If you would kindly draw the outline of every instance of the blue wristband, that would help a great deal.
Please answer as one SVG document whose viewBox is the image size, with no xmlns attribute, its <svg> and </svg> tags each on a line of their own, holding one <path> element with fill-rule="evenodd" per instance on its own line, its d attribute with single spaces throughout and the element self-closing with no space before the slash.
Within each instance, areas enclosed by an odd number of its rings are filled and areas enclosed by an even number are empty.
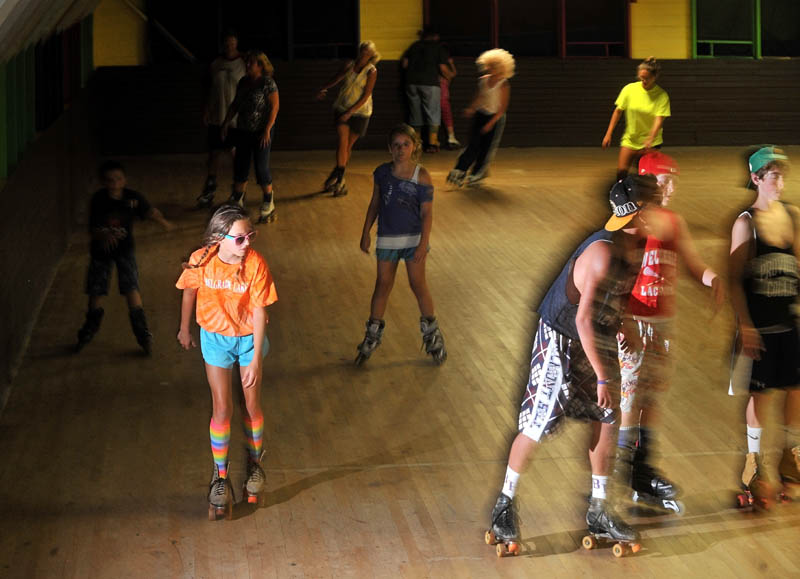
<svg viewBox="0 0 800 579">
<path fill-rule="evenodd" d="M 607 380 L 603 379 L 605 380 L 597 380 L 597 384 L 600 385 L 605 385 L 607 384 Z"/>
</svg>

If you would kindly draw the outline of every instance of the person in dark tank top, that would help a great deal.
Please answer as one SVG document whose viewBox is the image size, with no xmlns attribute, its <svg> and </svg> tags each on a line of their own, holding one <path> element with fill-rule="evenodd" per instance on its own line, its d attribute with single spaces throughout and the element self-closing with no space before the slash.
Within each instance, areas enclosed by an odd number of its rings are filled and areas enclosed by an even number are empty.
<svg viewBox="0 0 800 579">
<path fill-rule="evenodd" d="M 640 266 L 644 236 L 642 212 L 656 200 L 655 178 L 631 176 L 615 184 L 608 195 L 613 213 L 603 229 L 592 234 L 575 250 L 539 305 L 540 320 L 534 342 L 529 378 L 518 420 L 518 433 L 511 447 L 505 479 L 491 516 L 491 526 L 485 537 L 490 544 L 501 543 L 500 552 L 511 553 L 519 551 L 519 531 L 514 514 L 514 499 L 520 475 L 540 444 L 557 430 L 567 416 L 592 422 L 593 428 L 588 450 L 592 473 L 592 494 L 586 520 L 590 534 L 628 543 L 638 541 L 638 533 L 616 514 L 608 501 L 607 487 L 612 455 L 617 436 L 618 376 L 616 336 L 623 307 L 626 303 Z"/>
<path fill-rule="evenodd" d="M 747 428 L 747 450 L 741 481 L 743 493 L 739 497 L 739 506 L 759 505 L 767 506 L 776 498 L 776 490 L 763 469 L 760 444 L 764 420 L 768 413 L 768 393 L 774 389 L 785 390 L 784 413 L 785 443 L 779 470 L 782 483 L 800 482 L 800 390 L 800 342 L 794 309 L 800 290 L 800 269 L 798 265 L 798 238 L 800 231 L 800 209 L 781 200 L 789 159 L 782 150 L 774 146 L 763 146 L 748 157 L 749 186 L 757 191 L 756 198 L 748 208 L 740 213 L 732 228 L 729 262 L 731 302 L 736 315 L 737 329 L 730 393 L 748 392 L 749 396 L 745 412 Z"/>
</svg>

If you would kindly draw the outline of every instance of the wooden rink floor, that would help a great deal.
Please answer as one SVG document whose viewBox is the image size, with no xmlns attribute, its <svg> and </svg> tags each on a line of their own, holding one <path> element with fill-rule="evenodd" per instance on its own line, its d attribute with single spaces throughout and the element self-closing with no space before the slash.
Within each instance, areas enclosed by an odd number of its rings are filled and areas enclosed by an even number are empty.
<svg viewBox="0 0 800 579">
<path fill-rule="evenodd" d="M 643 533 L 641 553 L 618 561 L 608 548 L 588 552 L 580 548 L 590 477 L 586 452 L 588 426 L 574 422 L 541 448 L 521 482 L 519 494 L 523 552 L 518 558 L 498 559 L 482 539 L 504 472 L 526 378 L 538 302 L 575 246 L 608 218 L 607 189 L 618 151 L 595 149 L 501 149 L 484 186 L 455 190 L 444 182 L 457 153 L 445 152 L 423 158 L 436 186 L 428 279 L 450 357 L 439 368 L 420 350 L 419 313 L 405 274 L 400 272 L 388 307 L 384 342 L 362 369 L 352 365 L 363 332 L 375 275 L 375 259 L 358 251 L 373 169 L 390 158 L 387 152 L 357 150 L 347 174 L 350 195 L 336 199 L 317 193 L 333 162 L 332 151 L 275 152 L 272 161 L 279 220 L 260 227 L 255 246 L 270 263 L 280 300 L 269 308 L 271 349 L 264 366 L 263 397 L 268 494 L 264 508 L 237 504 L 232 521 L 208 522 L 206 495 L 212 464 L 208 436 L 210 398 L 199 349 L 184 353 L 176 342 L 180 294 L 174 287 L 184 258 L 199 245 L 208 213 L 192 207 L 205 175 L 203 156 L 124 158 L 130 187 L 143 192 L 178 228 L 165 234 L 154 222 L 137 224 L 135 233 L 143 299 L 155 341 L 153 357 L 141 356 L 129 327 L 126 308 L 113 283 L 101 332 L 78 356 L 69 353 L 85 311 L 86 234 L 79 230 L 54 278 L 0 422 L 4 459 L 0 468 L 0 577 L 453 577 L 787 577 L 800 575 L 800 501 L 757 515 L 732 508 L 746 443 L 742 399 L 727 396 L 727 369 L 733 318 L 729 307 L 712 317 L 709 292 L 683 276 L 679 285 L 674 381 L 667 396 L 656 465 L 682 486 L 686 515 L 679 517 L 626 507 L 620 512 Z M 666 148 L 681 165 L 681 178 L 673 207 L 687 219 L 701 255 L 718 271 L 724 272 L 731 223 L 748 199 L 741 148 Z M 239 409 L 232 422 L 231 477 L 238 497 L 245 465 Z M 788 175 L 785 199 L 800 203 L 797 175 Z M 782 442 L 780 428 L 773 427 L 765 445 L 775 456 Z M 251 182 L 248 205 L 255 215 L 259 194 Z M 789 157 L 800 160 L 800 147 L 788 147 Z M 227 167 L 219 182 L 230 181 Z"/>
</svg>

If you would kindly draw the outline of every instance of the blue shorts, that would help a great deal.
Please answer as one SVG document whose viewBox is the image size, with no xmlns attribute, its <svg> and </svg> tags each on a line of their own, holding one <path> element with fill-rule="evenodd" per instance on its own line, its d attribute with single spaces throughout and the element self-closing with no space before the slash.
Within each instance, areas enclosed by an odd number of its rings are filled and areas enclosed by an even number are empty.
<svg viewBox="0 0 800 579">
<path fill-rule="evenodd" d="M 252 362 L 254 355 L 254 343 L 253 334 L 235 337 L 209 332 L 202 328 L 200 332 L 201 344 L 201 352 L 206 363 L 213 366 L 229 369 L 236 363 L 241 367 L 247 366 Z M 269 342 L 265 334 L 261 357 L 265 357 L 269 350 Z"/>
<path fill-rule="evenodd" d="M 379 261 L 399 262 L 401 260 L 407 261 L 412 260 L 416 251 L 417 247 L 409 247 L 411 248 L 393 249 L 388 249 L 380 248 L 376 249 L 376 256 Z"/>
</svg>

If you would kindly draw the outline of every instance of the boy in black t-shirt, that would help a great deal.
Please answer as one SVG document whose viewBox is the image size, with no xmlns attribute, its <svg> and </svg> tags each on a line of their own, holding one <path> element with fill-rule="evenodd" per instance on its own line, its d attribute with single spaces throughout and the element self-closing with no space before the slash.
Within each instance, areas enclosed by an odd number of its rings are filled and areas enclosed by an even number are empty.
<svg viewBox="0 0 800 579">
<path fill-rule="evenodd" d="M 107 295 L 113 266 L 117 266 L 119 291 L 127 299 L 131 324 L 138 343 L 148 355 L 151 348 L 152 335 L 148 329 L 138 285 L 138 270 L 134 252 L 133 225 L 134 218 L 155 220 L 168 230 L 174 228 L 156 208 L 152 207 L 142 194 L 126 188 L 126 180 L 123 166 L 115 161 L 106 161 L 99 169 L 99 176 L 104 187 L 93 194 L 90 203 L 89 230 L 90 238 L 90 258 L 87 276 L 86 291 L 89 297 L 86 319 L 78 334 L 76 351 L 80 351 L 98 331 L 104 312 L 100 305 L 101 297 Z"/>
</svg>

